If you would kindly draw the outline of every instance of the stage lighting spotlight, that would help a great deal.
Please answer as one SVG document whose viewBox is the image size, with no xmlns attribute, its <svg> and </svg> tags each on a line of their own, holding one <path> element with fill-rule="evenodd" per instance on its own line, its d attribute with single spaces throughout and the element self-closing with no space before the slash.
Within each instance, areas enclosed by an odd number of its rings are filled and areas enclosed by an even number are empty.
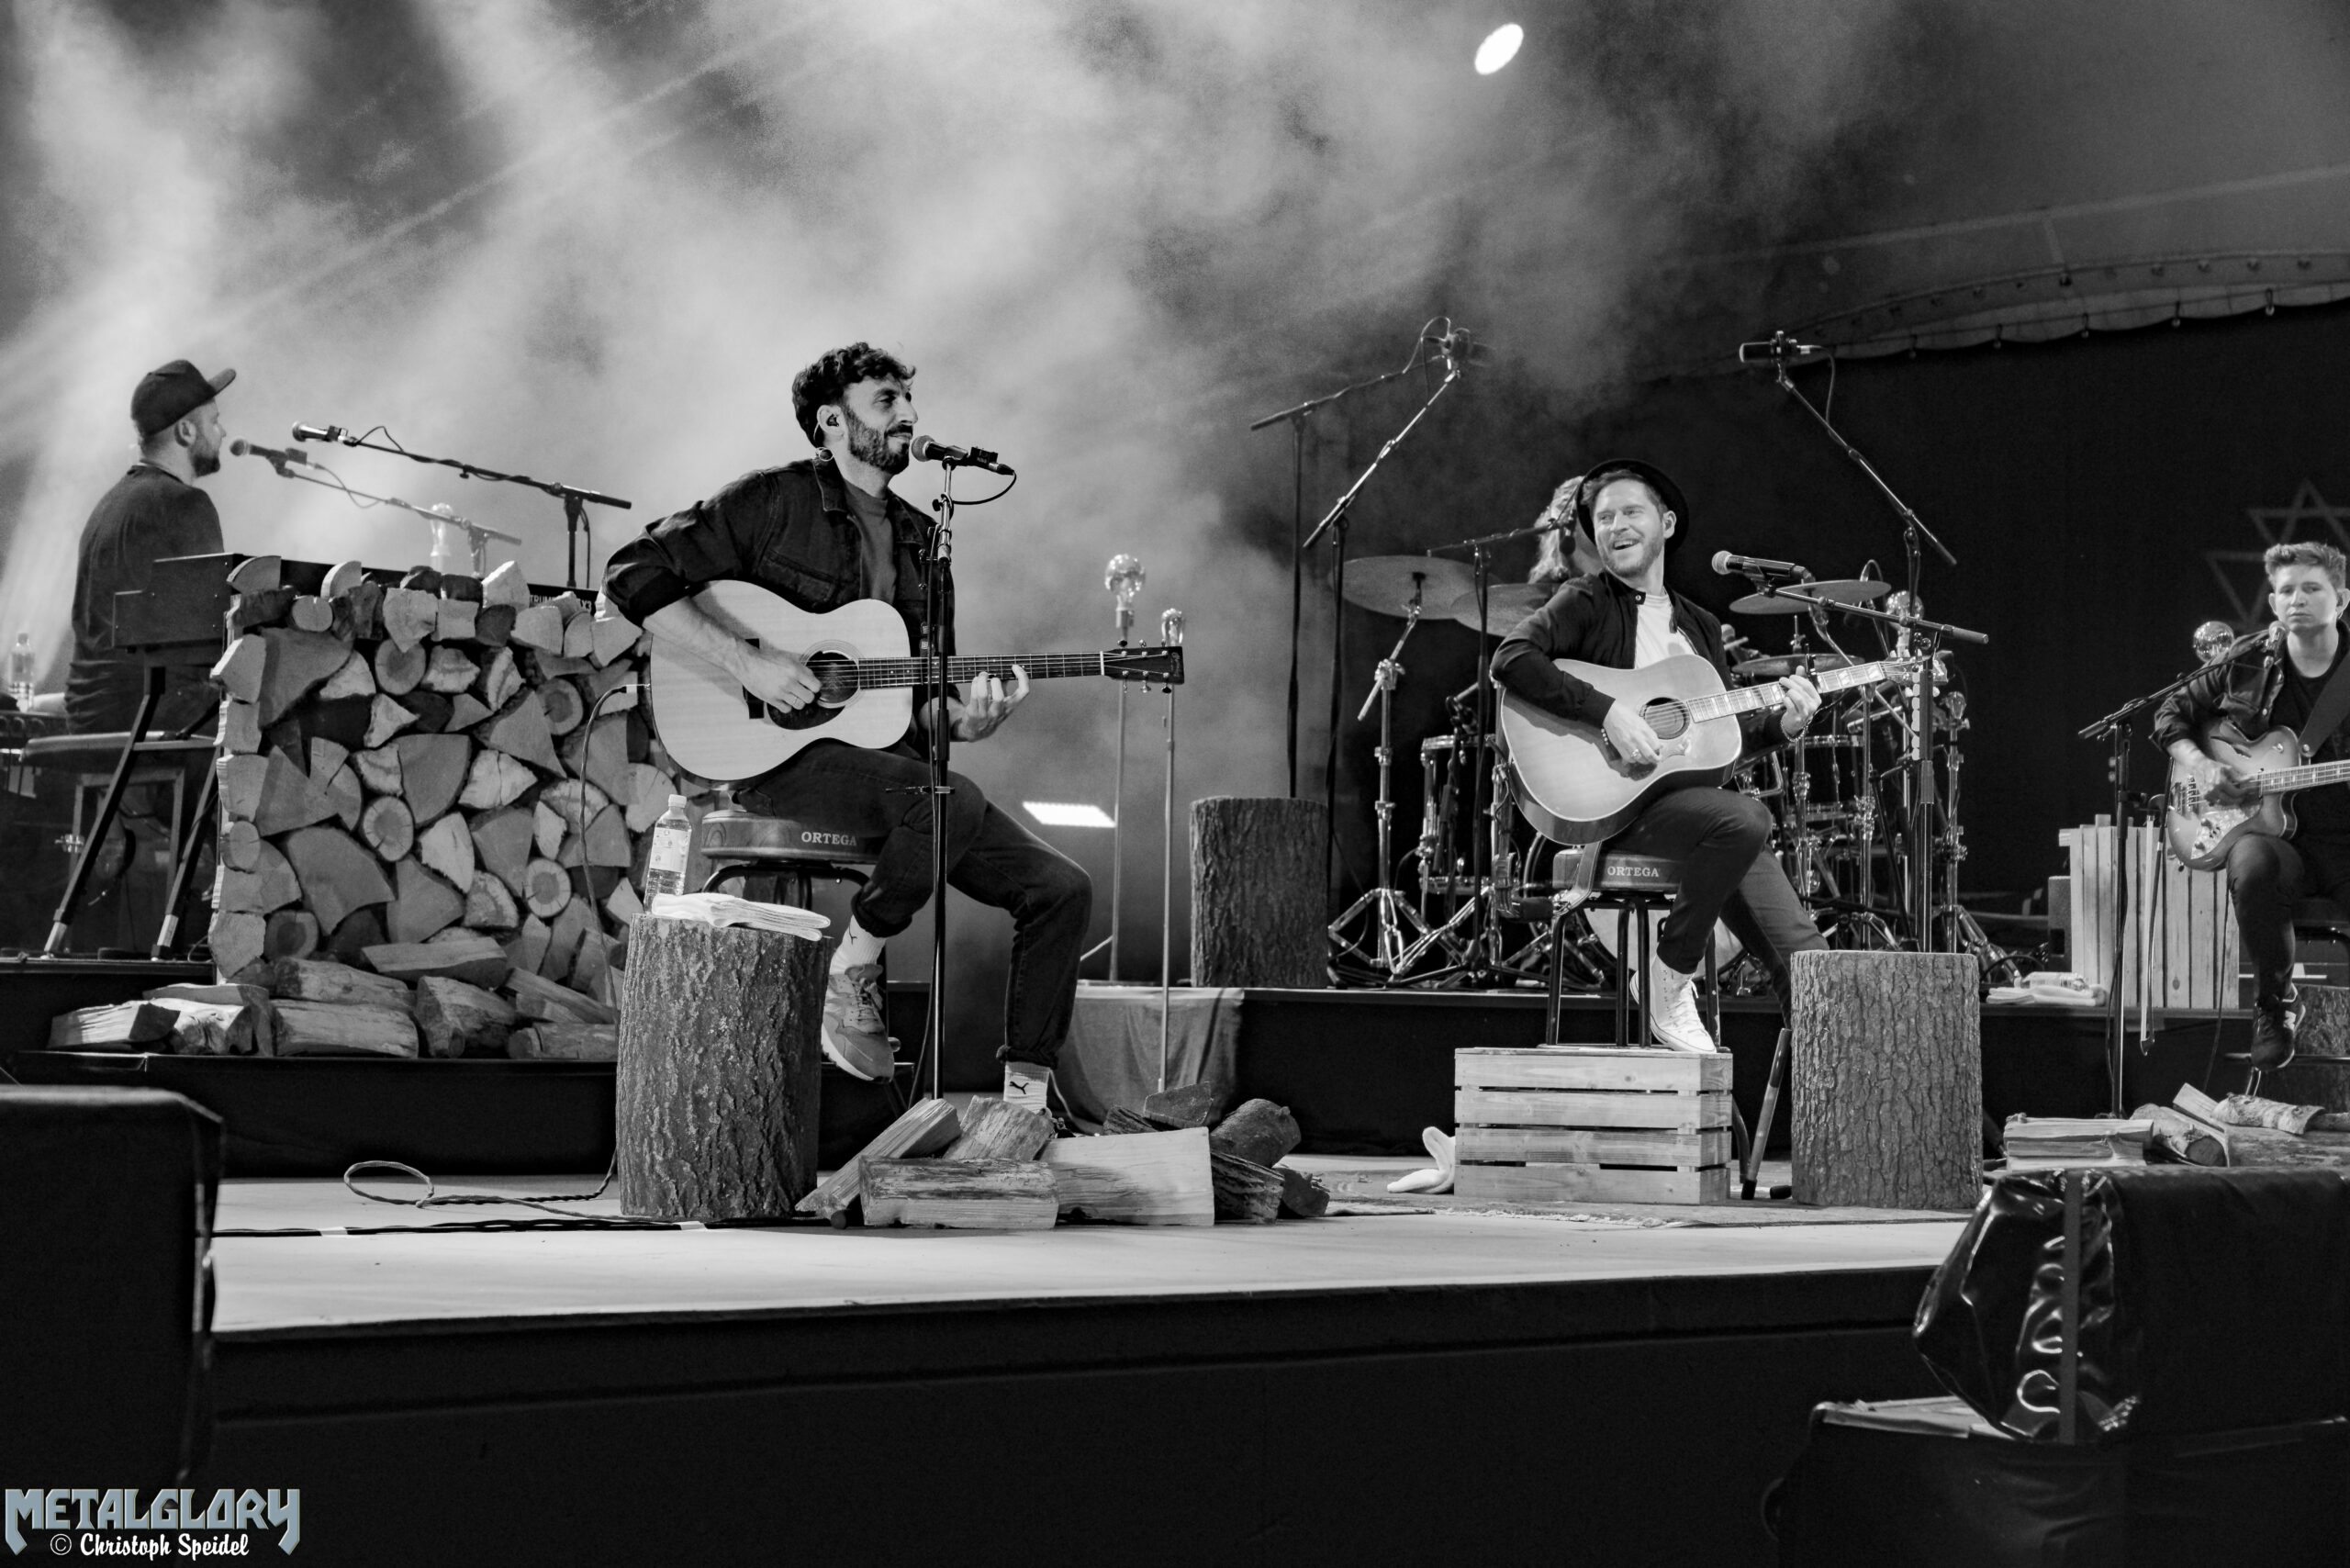
<svg viewBox="0 0 2350 1568">
<path fill-rule="evenodd" d="M 1511 23 L 1496 28 L 1483 40 L 1474 56 L 1474 68 L 1479 74 L 1491 75 L 1505 67 L 1516 54 L 1523 41 L 1524 30 L 1520 24 Z"/>
</svg>

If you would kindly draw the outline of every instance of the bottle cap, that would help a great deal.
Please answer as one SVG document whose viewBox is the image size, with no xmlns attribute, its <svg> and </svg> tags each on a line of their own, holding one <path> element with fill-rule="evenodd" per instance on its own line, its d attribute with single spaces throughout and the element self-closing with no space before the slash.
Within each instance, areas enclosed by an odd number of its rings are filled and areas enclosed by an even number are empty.
<svg viewBox="0 0 2350 1568">
<path fill-rule="evenodd" d="M 668 798 L 668 806 L 674 809 L 683 810 L 687 804 L 687 799 L 684 795 L 673 793 Z"/>
</svg>

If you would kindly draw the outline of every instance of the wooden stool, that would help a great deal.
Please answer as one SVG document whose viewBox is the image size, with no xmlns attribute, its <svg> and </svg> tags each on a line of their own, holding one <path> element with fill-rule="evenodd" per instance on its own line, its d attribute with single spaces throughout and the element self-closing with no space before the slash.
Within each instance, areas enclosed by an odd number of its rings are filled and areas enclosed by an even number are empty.
<svg viewBox="0 0 2350 1568">
<path fill-rule="evenodd" d="M 843 880 L 863 885 L 881 851 L 883 840 L 825 823 L 816 816 L 765 816 L 737 809 L 729 798 L 701 819 L 697 830 L 697 850 L 711 867 L 700 890 L 715 890 L 727 879 L 772 875 L 784 881 L 782 902 L 809 908 L 815 879 Z"/>
</svg>

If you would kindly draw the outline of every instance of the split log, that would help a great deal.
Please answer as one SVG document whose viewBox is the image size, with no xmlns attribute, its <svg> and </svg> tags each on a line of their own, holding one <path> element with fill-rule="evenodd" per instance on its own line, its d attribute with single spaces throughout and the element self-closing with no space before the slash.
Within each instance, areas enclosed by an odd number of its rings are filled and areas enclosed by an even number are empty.
<svg viewBox="0 0 2350 1568">
<path fill-rule="evenodd" d="M 591 661 L 595 644 L 594 624 L 591 612 L 582 607 L 566 614 L 562 653 L 565 657 Z"/>
<path fill-rule="evenodd" d="M 368 804 L 362 814 L 359 829 L 362 838 L 386 863 L 397 863 L 408 855 L 414 845 L 415 836 L 413 816 L 405 802 L 394 795 L 380 796 Z"/>
<path fill-rule="evenodd" d="M 482 727 L 480 737 L 484 745 L 515 757 L 552 775 L 562 770 L 545 711 L 536 692 L 525 691 L 520 693 Z"/>
<path fill-rule="evenodd" d="M 2350 1173 L 2350 1133 L 2313 1131 L 2300 1135 L 2266 1127 L 2246 1126 L 2228 1128 L 2228 1146 L 2232 1169 L 2321 1169 Z"/>
<path fill-rule="evenodd" d="M 682 792 L 671 776 L 649 763 L 632 763 L 628 771 L 629 788 L 626 808 L 626 823 L 631 832 L 641 834 L 648 832 L 666 811 L 668 795 Z"/>
<path fill-rule="evenodd" d="M 509 560 L 489 572 L 482 580 L 484 604 L 507 605 L 519 610 L 528 608 L 531 602 L 531 591 L 518 563 Z"/>
<path fill-rule="evenodd" d="M 576 686 L 568 680 L 554 680 L 537 688 L 537 697 L 545 716 L 550 735 L 560 737 L 576 729 L 586 717 L 587 708 Z"/>
<path fill-rule="evenodd" d="M 511 634 L 511 641 L 532 648 L 553 654 L 560 654 L 564 639 L 564 623 L 562 614 L 550 602 L 522 608 L 518 611 Z"/>
<path fill-rule="evenodd" d="M 474 930 L 504 932 L 515 930 L 520 923 L 520 914 L 510 892 L 499 879 L 486 869 L 477 870 L 468 888 L 464 924 Z"/>
<path fill-rule="evenodd" d="M 410 567 L 399 579 L 398 588 L 430 596 L 437 602 L 444 575 L 427 564 Z"/>
<path fill-rule="evenodd" d="M 386 940 L 383 918 L 383 906 L 367 906 L 353 910 L 328 933 L 323 947 L 326 955 L 344 964 L 357 964 L 366 947 L 382 944 Z"/>
<path fill-rule="evenodd" d="M 1796 1203 L 1818 1205 L 1949 1210 L 1969 1210 L 1979 1196 L 1982 1109 L 1976 964 L 1969 955 L 1881 952 L 1807 952 L 1792 961 L 1794 1184 Z"/>
<path fill-rule="evenodd" d="M 590 667 L 582 677 L 583 689 L 591 711 L 606 716 L 629 712 L 637 707 L 634 690 L 618 690 L 641 676 L 641 668 L 637 661 L 632 659 L 615 663 L 601 668 Z"/>
<path fill-rule="evenodd" d="M 352 636 L 356 638 L 376 639 L 382 634 L 381 609 L 386 590 L 384 585 L 369 580 L 362 580 L 337 597 L 347 611 Z"/>
<path fill-rule="evenodd" d="M 237 593 L 252 593 L 278 588 L 282 582 L 283 557 L 273 554 L 249 556 L 230 569 L 225 579 Z"/>
<path fill-rule="evenodd" d="M 438 627 L 438 597 L 406 586 L 386 590 L 381 612 L 386 637 L 401 649 L 415 647 Z"/>
<path fill-rule="evenodd" d="M 249 815 L 257 832 L 266 839 L 340 814 L 334 798 L 297 764 L 274 748 L 255 758 L 231 758 L 229 767 L 244 770 L 255 762 L 260 763 L 260 784 Z M 233 788 L 223 775 L 222 796 L 244 793 L 241 778 Z"/>
<path fill-rule="evenodd" d="M 464 818 L 453 811 L 435 821 L 417 836 L 416 857 L 456 889 L 470 889 L 476 868 L 474 845 Z"/>
<path fill-rule="evenodd" d="M 1118 1106 L 1110 1109 L 1105 1114 L 1102 1128 L 1105 1135 L 1147 1135 L 1167 1130 L 1161 1128 L 1131 1107 Z"/>
<path fill-rule="evenodd" d="M 523 677 L 510 649 L 500 648 L 491 659 L 482 673 L 479 688 L 483 702 L 494 711 L 504 708 L 525 685 Z"/>
<path fill-rule="evenodd" d="M 543 797 L 532 804 L 532 812 L 533 844 L 543 857 L 557 860 L 568 829 L 565 822 Z"/>
<path fill-rule="evenodd" d="M 571 988 L 608 1006 L 616 1005 L 616 997 L 611 980 L 611 958 L 620 945 L 612 938 L 592 928 L 581 934 L 567 980 Z M 576 902 L 574 908 L 585 908 Z"/>
<path fill-rule="evenodd" d="M 333 623 L 333 610 L 324 598 L 317 595 L 297 595 L 292 599 L 289 617 L 294 626 L 300 630 L 315 633 L 327 634 Z"/>
<path fill-rule="evenodd" d="M 276 846 L 262 839 L 254 851 L 252 870 L 240 871 L 221 858 L 216 876 L 214 907 L 220 912 L 266 914 L 300 901 L 302 889 L 290 864 Z"/>
<path fill-rule="evenodd" d="M 781 1217 L 815 1187 L 823 946 L 782 934 L 677 921 L 640 933 L 631 956 L 631 980 L 620 1022 L 620 1059 L 616 1088 L 616 1153 L 621 1206 L 628 1214 L 693 1219 Z"/>
<path fill-rule="evenodd" d="M 218 975 L 226 978 L 234 977 L 263 959 L 266 944 L 266 924 L 264 918 L 255 914 L 215 912 L 207 930 L 207 943 Z"/>
<path fill-rule="evenodd" d="M 238 1007 L 182 1002 L 163 1004 L 174 1015 L 172 1032 L 154 1047 L 173 1054 L 194 1056 L 225 1056 L 232 1054 L 253 1054 L 251 1024 L 243 1021 L 243 1010 Z M 238 1028 L 243 1036 L 241 1048 L 231 1045 L 230 1029 Z"/>
<path fill-rule="evenodd" d="M 599 785 L 577 778 L 564 778 L 549 783 L 539 798 L 569 831 L 579 832 L 610 803 L 610 798 Z"/>
<path fill-rule="evenodd" d="M 298 910 L 281 910 L 269 915 L 265 924 L 263 958 L 271 962 L 306 958 L 317 950 L 320 938 L 318 922 L 309 912 Z"/>
<path fill-rule="evenodd" d="M 281 1057 L 310 1055 L 360 1055 L 414 1058 L 420 1053 L 415 1022 L 405 1010 L 366 1005 L 298 1001 L 279 1001 L 272 1006 L 274 1053 Z"/>
<path fill-rule="evenodd" d="M 2149 1141 L 2180 1162 L 2202 1166 L 2223 1166 L 2229 1163 L 2229 1152 L 2224 1135 L 2206 1126 L 2192 1116 L 2170 1107 L 2149 1104 L 2139 1107 L 2131 1118 L 2152 1123 Z"/>
<path fill-rule="evenodd" d="M 624 879 L 620 880 L 602 904 L 608 917 L 625 924 L 632 924 L 643 911 L 643 903 L 633 884 Z"/>
<path fill-rule="evenodd" d="M 469 691 L 455 693 L 451 699 L 450 711 L 442 727 L 446 731 L 452 733 L 468 729 L 489 716 L 490 710 Z"/>
<path fill-rule="evenodd" d="M 574 971 L 581 946 L 592 935 L 601 935 L 593 904 L 576 896 L 549 922 L 550 940 L 548 953 L 541 972 L 551 980 L 567 980 Z"/>
<path fill-rule="evenodd" d="M 279 1000 L 348 1005 L 366 1005 L 405 1011 L 413 1003 L 408 987 L 397 980 L 329 960 L 305 958 L 287 960 L 272 965 L 263 982 L 272 996 Z"/>
<path fill-rule="evenodd" d="M 449 573 L 442 575 L 437 589 L 443 600 L 454 600 L 477 605 L 484 601 L 483 579 L 468 574 Z"/>
<path fill-rule="evenodd" d="M 297 596 L 295 589 L 281 586 L 252 594 L 241 594 L 232 597 L 227 619 L 228 631 L 232 635 L 261 628 L 285 625 Z"/>
<path fill-rule="evenodd" d="M 220 703 L 218 732 L 222 749 L 231 755 L 252 754 L 260 751 L 263 742 L 257 709 L 252 702 L 230 698 Z"/>
<path fill-rule="evenodd" d="M 845 1224 L 845 1211 L 859 1195 L 863 1162 L 901 1157 L 914 1158 L 936 1154 L 953 1145 L 960 1135 L 959 1117 L 947 1101 L 934 1098 L 921 1101 L 907 1109 L 853 1158 L 796 1204 L 797 1211 L 822 1215 L 835 1225 Z"/>
<path fill-rule="evenodd" d="M 1150 1226 L 1209 1226 L 1215 1218 L 1207 1133 L 1196 1126 L 1181 1130 L 1116 1137 L 1056 1138 L 1046 1145 L 1039 1157 L 1052 1174 L 1060 1218 Z"/>
<path fill-rule="evenodd" d="M 404 648 L 387 639 L 378 644 L 374 657 L 375 678 L 381 691 L 389 696 L 400 696 L 413 690 L 423 679 L 429 665 L 429 651 L 420 644 Z"/>
<path fill-rule="evenodd" d="M 377 689 L 364 656 L 354 652 L 317 690 L 317 700 L 329 701 L 357 698 L 373 699 Z"/>
<path fill-rule="evenodd" d="M 330 599 L 343 596 L 366 580 L 364 566 L 359 560 L 345 560 L 330 568 L 320 584 L 319 596 Z"/>
<path fill-rule="evenodd" d="M 169 1006 L 181 1002 L 214 1005 L 236 1011 L 241 1023 L 230 1025 L 229 1054 L 274 1055 L 270 1025 L 269 994 L 264 987 L 249 984 L 211 984 L 180 983 L 155 988 L 145 994 L 147 1000 Z"/>
<path fill-rule="evenodd" d="M 354 830 L 358 827 L 364 806 L 364 798 L 360 780 L 354 768 L 346 764 L 329 778 L 324 787 L 324 795 L 332 805 L 335 817 L 346 830 Z"/>
<path fill-rule="evenodd" d="M 622 1014 L 609 1006 L 551 980 L 518 966 L 507 978 L 505 987 L 514 1000 L 519 1013 L 527 1018 L 586 1024 L 608 1025 L 620 1022 Z M 700 923 L 666 923 L 675 924 Z"/>
<path fill-rule="evenodd" d="M 368 726 L 364 732 L 364 745 L 370 749 L 382 747 L 395 736 L 417 723 L 417 716 L 413 711 L 389 698 L 379 693 L 372 701 Z"/>
<path fill-rule="evenodd" d="M 543 684 L 553 679 L 591 676 L 596 673 L 596 667 L 588 659 L 566 657 L 556 653 L 534 653 L 532 656 L 532 666 L 537 683 Z"/>
<path fill-rule="evenodd" d="M 1215 1221 L 1219 1223 L 1268 1223 L 1279 1218 L 1285 1184 L 1278 1171 L 1263 1165 L 1218 1150 L 1210 1151 Z"/>
<path fill-rule="evenodd" d="M 2217 1120 L 2230 1126 L 2263 1127 L 2295 1135 L 2306 1133 L 2311 1121 L 2325 1109 L 2319 1105 L 2293 1105 L 2249 1094 L 2231 1094 L 2219 1103 Z"/>
<path fill-rule="evenodd" d="M 321 735 L 310 738 L 307 754 L 308 769 L 313 779 L 324 783 L 341 768 L 352 754 L 350 750 L 332 738 Z"/>
<path fill-rule="evenodd" d="M 458 921 L 464 913 L 464 898 L 454 888 L 412 858 L 402 859 L 395 868 L 396 894 L 386 913 L 386 931 L 395 944 L 421 943 L 440 930 Z"/>
<path fill-rule="evenodd" d="M 249 821 L 233 821 L 221 825 L 218 834 L 219 857 L 221 861 L 236 870 L 253 871 L 259 864 L 262 841 L 258 832 Z"/>
<path fill-rule="evenodd" d="M 478 603 L 447 596 L 439 600 L 436 636 L 443 644 L 475 640 Z"/>
<path fill-rule="evenodd" d="M 475 756 L 458 801 L 470 811 L 485 811 L 509 804 L 537 783 L 537 779 L 526 765 L 502 753 L 484 749 Z"/>
<path fill-rule="evenodd" d="M 132 1050 L 160 1043 L 171 1036 L 176 1016 L 172 1009 L 147 1001 L 87 1007 L 61 1014 L 52 1018 L 48 1039 L 50 1050 L 113 1049 Z"/>
<path fill-rule="evenodd" d="M 1192 962 L 1195 983 L 1204 986 L 1269 986 L 1316 988 L 1327 985 L 1327 940 L 1324 851 L 1327 815 L 1321 803 L 1299 800 L 1214 797 L 1194 801 L 1192 812 Z"/>
<path fill-rule="evenodd" d="M 588 866 L 628 869 L 632 864 L 634 849 L 623 815 L 617 807 L 608 805 L 589 822 L 584 842 L 585 858 Z"/>
<path fill-rule="evenodd" d="M 393 745 L 399 758 L 403 796 L 416 823 L 430 823 L 445 814 L 458 799 L 466 781 L 473 745 L 464 735 L 432 734 L 402 735 Z"/>
<path fill-rule="evenodd" d="M 532 822 L 531 813 L 516 807 L 505 807 L 476 816 L 470 825 L 478 866 L 495 875 L 509 891 L 520 893 L 524 886 L 524 872 L 532 846 Z"/>
<path fill-rule="evenodd" d="M 431 650 L 422 685 L 427 689 L 444 694 L 452 694 L 465 690 L 480 673 L 480 666 L 457 648 L 442 645 Z"/>
<path fill-rule="evenodd" d="M 975 1095 L 962 1114 L 962 1135 L 944 1157 L 957 1160 L 1001 1160 L 1022 1161 L 1033 1159 L 1052 1137 L 1051 1119 L 1035 1112 L 1013 1106 L 997 1095 Z"/>
<path fill-rule="evenodd" d="M 607 666 L 634 649 L 643 636 L 642 629 L 606 604 L 601 604 L 591 623 L 591 644 L 588 655 L 597 666 Z"/>
<path fill-rule="evenodd" d="M 537 974 L 550 945 L 551 932 L 545 923 L 535 915 L 528 915 L 522 920 L 515 936 L 504 945 L 504 950 L 514 966 L 514 973 Z"/>
<path fill-rule="evenodd" d="M 1042 1163 L 1032 1161 L 941 1159 L 877 1159 L 865 1164 L 862 1182 L 863 1224 L 869 1228 L 892 1226 L 985 1230 L 1051 1229 L 1057 1221 L 1058 1206 L 1051 1171 Z"/>
<path fill-rule="evenodd" d="M 426 978 L 453 979 L 479 987 L 495 987 L 505 982 L 512 967 L 498 942 L 472 933 L 442 934 L 452 939 L 412 944 L 394 943 L 373 946 L 364 950 L 362 957 L 376 975 L 405 984 L 415 984 Z"/>
<path fill-rule="evenodd" d="M 446 731 L 453 710 L 453 701 L 450 696 L 420 686 L 403 698 L 403 704 L 416 714 L 416 728 L 419 732 L 438 733 Z"/>
<path fill-rule="evenodd" d="M 618 1028 L 614 1025 L 580 1025 L 543 1020 L 516 1029 L 508 1036 L 507 1054 L 516 1059 L 591 1061 L 614 1061 L 618 1059 Z"/>
<path fill-rule="evenodd" d="M 518 1017 L 510 1002 L 481 987 L 446 975 L 425 975 L 417 980 L 415 1016 L 427 1055 L 453 1058 L 477 1050 L 486 1053 L 503 1052 Z"/>
<path fill-rule="evenodd" d="M 591 790 L 606 802 L 616 797 L 625 800 L 633 787 L 630 772 L 628 716 L 610 714 L 597 719 L 586 731 L 576 733 L 566 743 L 576 749 L 572 767 L 588 782 L 582 788 Z M 591 819 L 600 804 L 588 811 Z"/>
<path fill-rule="evenodd" d="M 1145 1117 L 1169 1127 L 1215 1127 L 1229 1101 L 1230 1086 L 1209 1082 L 1182 1086 L 1147 1095 L 1140 1108 Z"/>
<path fill-rule="evenodd" d="M 559 864 L 542 858 L 533 858 L 526 865 L 522 892 L 531 914 L 543 919 L 552 919 L 562 912 L 572 901 L 573 890 L 569 877 Z"/>
<path fill-rule="evenodd" d="M 268 655 L 257 700 L 260 721 L 264 729 L 285 716 L 296 704 L 314 693 L 349 660 L 352 650 L 333 636 L 294 630 L 272 629 L 254 633 L 267 643 Z"/>
<path fill-rule="evenodd" d="M 1268 1169 L 1297 1148 L 1303 1137 L 1289 1109 L 1260 1098 L 1245 1102 L 1215 1126 L 1210 1142 L 1215 1150 Z"/>
<path fill-rule="evenodd" d="M 1320 1217 L 1327 1214 L 1331 1195 L 1318 1182 L 1305 1173 L 1286 1165 L 1274 1168 L 1284 1184 L 1279 1211 L 1284 1217 L 1305 1218 Z"/>
<path fill-rule="evenodd" d="M 233 699 L 251 704 L 258 702 L 268 659 L 267 644 L 254 633 L 234 638 L 208 672 L 208 678 Z"/>
<path fill-rule="evenodd" d="M 504 649 L 510 640 L 511 631 L 517 613 L 515 607 L 504 604 L 484 604 L 476 608 L 474 639 L 487 648 Z"/>
</svg>

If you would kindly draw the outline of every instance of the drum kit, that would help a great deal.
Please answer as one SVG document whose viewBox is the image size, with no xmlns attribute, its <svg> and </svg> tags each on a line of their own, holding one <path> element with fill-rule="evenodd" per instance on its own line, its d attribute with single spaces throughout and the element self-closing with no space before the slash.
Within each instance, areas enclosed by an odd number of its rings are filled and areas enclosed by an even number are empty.
<svg viewBox="0 0 2350 1568">
<path fill-rule="evenodd" d="M 1395 744 L 1393 706 L 1404 645 L 1425 621 L 1449 621 L 1499 638 L 1548 600 L 1555 585 L 1478 583 L 1470 566 L 1434 555 L 1389 555 L 1349 562 L 1344 588 L 1348 601 L 1406 623 L 1375 674 L 1359 721 L 1379 707 L 1374 886 L 1332 924 L 1334 980 L 1342 984 L 1442 988 L 1541 983 L 1550 958 L 1550 846 L 1520 813 L 1503 738 L 1492 722 L 1485 680 L 1448 698 L 1445 727 L 1418 740 L 1423 807 L 1416 841 L 1399 854 L 1393 833 Z M 1917 946 L 1914 910 L 1931 902 L 1933 948 L 1971 951 L 1987 964 L 2004 958 L 1957 903 L 1957 873 L 1965 853 L 1956 814 L 1966 701 L 1935 655 L 1931 739 L 1919 746 L 1913 709 L 1899 690 L 1865 686 L 1830 696 L 1799 740 L 1740 765 L 1727 785 L 1763 801 L 1774 817 L 1771 848 L 1833 947 L 1886 949 Z M 1884 607 L 1897 615 L 1915 615 L 1909 597 L 1867 577 L 1799 584 L 1800 595 L 1762 590 L 1733 601 L 1732 615 L 1787 620 L 1787 650 L 1764 654 L 1724 622 L 1734 684 L 1758 684 L 1850 666 L 1856 655 L 1810 641 L 1830 639 L 1818 602 Z M 1563 973 L 1572 988 L 1606 988 L 1618 967 L 1614 920 L 1584 921 L 1578 913 L 1561 924 Z M 1715 954 L 1726 991 L 1763 990 L 1762 966 L 1718 926 Z M 1919 757 L 1934 771 L 1930 847 L 1922 868 L 1902 829 L 1916 797 Z M 1910 655 L 1908 630 L 1886 641 L 1886 657 Z"/>
</svg>

